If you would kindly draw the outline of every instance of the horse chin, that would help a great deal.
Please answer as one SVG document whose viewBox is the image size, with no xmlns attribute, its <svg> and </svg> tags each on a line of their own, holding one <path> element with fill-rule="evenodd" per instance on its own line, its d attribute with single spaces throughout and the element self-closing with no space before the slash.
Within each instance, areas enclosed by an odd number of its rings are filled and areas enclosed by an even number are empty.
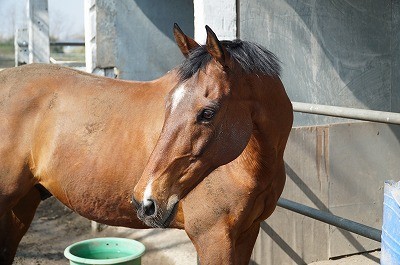
<svg viewBox="0 0 400 265">
<path fill-rule="evenodd" d="M 168 228 L 175 217 L 178 209 L 178 200 L 173 206 L 166 210 L 166 214 L 164 216 L 160 216 L 158 215 L 154 217 L 147 217 L 143 215 L 144 214 L 138 211 L 138 218 L 144 222 L 147 226 L 154 228 Z"/>
<path fill-rule="evenodd" d="M 171 223 L 174 219 L 176 215 L 178 208 L 178 202 L 180 201 L 177 201 L 170 209 L 167 214 L 165 220 L 163 224 L 164 228 L 169 227 Z"/>
</svg>

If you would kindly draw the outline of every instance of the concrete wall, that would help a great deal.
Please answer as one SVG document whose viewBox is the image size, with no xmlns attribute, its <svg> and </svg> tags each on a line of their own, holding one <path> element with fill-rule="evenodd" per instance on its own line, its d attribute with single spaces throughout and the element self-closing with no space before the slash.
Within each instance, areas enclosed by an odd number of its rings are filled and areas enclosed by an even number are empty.
<svg viewBox="0 0 400 265">
<path fill-rule="evenodd" d="M 186 33 L 193 36 L 194 28 L 193 2 L 189 0 L 160 1 L 152 0 L 86 0 L 93 3 L 86 6 L 87 18 L 87 29 L 91 29 L 92 35 L 86 42 L 91 41 L 92 51 L 88 51 L 92 72 L 97 68 L 110 68 L 117 67 L 119 78 L 135 80 L 149 80 L 157 78 L 164 74 L 182 61 L 183 57 L 176 45 L 173 36 L 173 23 L 177 22 Z"/>
<path fill-rule="evenodd" d="M 284 0 L 271 1 L 255 0 L 240 0 L 239 13 L 240 19 L 239 34 L 240 38 L 260 43 L 276 54 L 281 59 L 283 68 L 283 82 L 292 101 L 399 112 L 400 108 L 400 74 L 398 70 L 400 56 L 399 37 L 400 4 L 395 0 L 372 1 L 306 1 Z M 381 229 L 383 182 L 388 179 L 399 179 L 396 163 L 400 157 L 399 146 L 400 133 L 399 126 L 389 126 L 366 123 L 356 124 L 334 124 L 344 120 L 314 115 L 296 114 L 294 126 L 305 126 L 293 129 L 285 155 L 288 180 L 283 197 Z M 286 210 L 278 208 L 271 218 L 262 227 L 253 256 L 256 264 L 303 264 L 318 260 L 380 248 L 378 243 Z M 331 124 L 320 128 L 313 125 Z"/>
<path fill-rule="evenodd" d="M 278 55 L 283 63 L 283 81 L 288 91 L 290 98 L 294 101 L 389 111 L 399 111 L 400 86 L 398 64 L 400 56 L 399 49 L 399 2 L 393 0 L 371 1 L 323 1 L 309 0 L 305 1 L 287 0 L 266 1 L 262 0 L 240 0 L 240 38 L 260 43 Z M 338 120 L 309 115 L 296 115 L 295 125 L 325 124 Z"/>
<path fill-rule="evenodd" d="M 205 25 L 210 26 L 220 39 L 232 40 L 237 38 L 238 29 L 237 28 L 238 22 L 237 9 L 237 5 L 238 1 L 234 0 L 221 0 L 217 1 L 213 0 L 193 0 L 194 6 L 194 37 L 197 42 L 201 44 L 205 44 L 206 40 L 206 35 Z"/>
<path fill-rule="evenodd" d="M 232 39 L 236 37 L 260 43 L 278 55 L 283 65 L 283 81 L 290 98 L 294 101 L 389 111 L 400 111 L 400 73 L 398 69 L 400 57 L 400 4 L 393 0 L 351 2 L 306 0 L 308 1 L 286 0 L 267 1 L 263 0 L 226 0 L 217 2 L 212 0 L 182 0 L 166 1 L 144 0 L 85 0 L 95 3 L 95 25 L 97 50 L 94 56 L 96 62 L 91 69 L 117 67 L 122 79 L 149 80 L 160 76 L 180 62 L 182 57 L 175 45 L 172 34 L 172 24 L 177 21 L 188 35 L 195 36 L 197 41 L 204 44 L 205 36 L 204 24 L 210 25 L 221 38 Z M 327 124 L 333 122 L 341 122 L 343 120 L 312 115 L 296 114 L 295 125 Z"/>
<path fill-rule="evenodd" d="M 398 163 L 400 155 L 400 126 L 364 123 L 335 124 L 331 125 L 293 128 L 289 140 L 285 154 L 287 181 L 282 197 L 352 220 L 380 229 L 382 224 L 383 186 L 385 180 L 392 179 L 399 179 Z M 272 215 L 262 226 L 253 254 L 253 260 L 258 264 L 307 264 L 314 261 L 381 248 L 379 243 L 287 210 L 278 207 Z"/>
</svg>

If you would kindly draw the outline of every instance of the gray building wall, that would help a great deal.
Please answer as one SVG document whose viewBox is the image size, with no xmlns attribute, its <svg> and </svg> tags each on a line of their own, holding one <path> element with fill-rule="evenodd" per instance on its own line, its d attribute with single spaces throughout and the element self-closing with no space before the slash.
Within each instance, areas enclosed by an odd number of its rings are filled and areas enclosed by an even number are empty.
<svg viewBox="0 0 400 265">
<path fill-rule="evenodd" d="M 236 2 L 238 14 L 237 32 L 240 38 L 260 43 L 278 55 L 282 62 L 283 70 L 283 81 L 290 98 L 294 101 L 389 111 L 400 111 L 400 74 L 398 70 L 400 55 L 400 32 L 399 28 L 400 12 L 400 4 L 393 0 L 371 1 L 322 1 L 310 0 L 306 1 L 284 0 L 271 1 L 259 0 L 241 0 Z M 152 0 L 96 0 L 97 16 L 97 62 L 100 67 L 118 67 L 122 79 L 151 80 L 162 75 L 181 61 L 182 57 L 173 40 L 172 25 L 176 21 L 188 35 L 194 36 L 194 13 L 193 0 L 158 1 Z M 324 124 L 343 120 L 311 115 L 296 114 L 295 125 Z M 220 21 L 216 18 L 203 22 L 212 25 Z"/>
<path fill-rule="evenodd" d="M 370 1 L 264 0 L 240 0 L 235 2 L 238 13 L 237 26 L 238 37 L 260 43 L 281 58 L 283 69 L 282 80 L 292 101 L 400 112 L 400 2 L 393 0 Z M 398 179 L 397 163 L 400 157 L 399 149 L 400 127 L 367 123 L 345 124 L 333 124 L 344 120 L 313 115 L 295 114 L 295 126 L 308 126 L 293 129 L 285 155 L 288 177 L 283 197 L 378 228 L 381 226 L 383 181 L 391 178 Z M 161 1 L 148 0 L 89 0 L 97 2 L 97 67 L 118 67 L 122 79 L 149 80 L 160 76 L 184 59 L 172 39 L 172 25 L 176 21 L 189 36 L 193 36 L 193 2 L 189 0 Z M 258 264 L 301 264 L 337 256 L 378 248 L 378 243 L 277 207 L 276 212 L 263 224 L 252 258 Z M 222 22 L 216 16 L 214 21 L 204 23 L 210 24 Z"/>
<path fill-rule="evenodd" d="M 392 1 L 391 6 L 392 4 L 392 17 L 391 40 L 391 50 L 390 54 L 391 58 L 391 84 L 392 92 L 391 111 L 400 112 L 400 70 L 399 72 L 400 66 L 400 1 Z"/>
<path fill-rule="evenodd" d="M 282 197 L 327 212 L 379 229 L 382 225 L 383 191 L 384 181 L 390 179 L 399 180 L 398 164 L 400 156 L 400 143 L 398 139 L 400 132 L 400 126 L 392 126 L 363 122 L 293 128 L 285 152 L 285 157 L 287 179 Z M 254 249 L 252 258 L 255 264 L 271 265 L 280 264 L 308 264 L 312 262 L 350 254 L 368 251 L 380 248 L 380 243 L 296 213 L 277 207 L 272 216 L 262 223 L 259 235 Z M 370 257 L 374 261 L 379 263 L 376 258 Z"/>
<path fill-rule="evenodd" d="M 395 0 L 372 1 L 324 1 L 310 0 L 306 1 L 284 0 L 269 1 L 261 0 L 239 0 L 239 38 L 258 42 L 273 52 L 281 59 L 283 68 L 282 80 L 292 101 L 389 111 L 400 112 L 400 75 L 399 71 L 400 47 L 400 4 Z M 397 163 L 400 157 L 399 148 L 400 131 L 398 126 L 389 126 L 370 123 L 336 124 L 346 121 L 342 119 L 296 113 L 294 125 L 285 154 L 287 168 L 287 183 L 282 197 L 296 201 L 380 229 L 382 220 L 383 183 L 388 179 L 399 179 Z M 254 264 L 305 264 L 315 261 L 380 248 L 379 243 L 278 207 L 274 213 L 262 226 L 253 254 Z"/>
<path fill-rule="evenodd" d="M 283 64 L 283 82 L 292 101 L 390 111 L 398 111 L 400 98 L 398 64 L 400 55 L 399 50 L 399 3 L 393 0 L 371 1 L 325 1 L 309 0 L 305 1 L 291 0 L 278 0 L 274 1 L 256 0 L 240 0 L 240 38 L 258 42 L 274 52 L 281 60 Z M 318 116 L 296 114 L 295 125 L 325 124 L 339 120 Z"/>
<path fill-rule="evenodd" d="M 104 68 L 117 67 L 119 74 L 119 78 L 123 79 L 138 80 L 142 81 L 155 79 L 161 76 L 178 64 L 184 59 L 175 43 L 172 28 L 176 21 L 184 31 L 191 36 L 193 36 L 194 28 L 194 19 L 193 2 L 190 0 L 175 0 L 167 1 L 145 0 L 95 0 L 96 16 L 96 47 L 97 45 L 95 67 Z"/>
<path fill-rule="evenodd" d="M 172 28 L 174 21 L 178 23 L 184 31 L 193 36 L 194 19 L 193 12 L 193 2 L 190 0 L 175 0 L 171 1 L 141 0 L 129 1 L 126 0 L 122 1 L 117 1 L 119 13 L 116 21 L 117 33 L 117 37 L 120 41 L 116 43 L 117 53 L 117 66 L 121 71 L 121 78 L 140 80 L 149 80 L 157 78 L 164 74 L 182 61 L 183 57 L 174 40 Z"/>
</svg>

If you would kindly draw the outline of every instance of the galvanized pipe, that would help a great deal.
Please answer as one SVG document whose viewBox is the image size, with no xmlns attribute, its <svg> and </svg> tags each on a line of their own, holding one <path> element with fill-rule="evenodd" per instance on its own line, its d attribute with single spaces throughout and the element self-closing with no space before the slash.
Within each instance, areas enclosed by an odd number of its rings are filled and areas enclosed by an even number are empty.
<svg viewBox="0 0 400 265">
<path fill-rule="evenodd" d="M 305 103 L 297 102 L 292 102 L 294 112 L 298 112 L 307 113 L 344 118 L 368 121 L 383 123 L 394 124 L 400 124 L 400 113 L 387 112 L 371 110 L 342 107 L 323 105 Z"/>
<path fill-rule="evenodd" d="M 85 42 L 79 42 L 63 41 L 56 41 L 54 42 L 50 42 L 50 46 L 85 46 Z"/>
<path fill-rule="evenodd" d="M 335 215 L 309 207 L 305 205 L 298 203 L 282 198 L 280 198 L 277 205 L 281 207 L 295 212 L 309 217 L 346 230 L 368 238 L 376 241 L 381 242 L 381 230 L 376 229 L 344 218 L 339 217 Z"/>
</svg>

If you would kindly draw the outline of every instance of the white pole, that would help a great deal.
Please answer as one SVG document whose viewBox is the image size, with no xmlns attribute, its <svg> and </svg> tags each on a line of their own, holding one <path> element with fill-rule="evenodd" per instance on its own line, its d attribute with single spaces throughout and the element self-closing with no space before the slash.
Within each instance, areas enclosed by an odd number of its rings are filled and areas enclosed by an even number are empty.
<svg viewBox="0 0 400 265">
<path fill-rule="evenodd" d="M 237 11 L 236 0 L 222 0 L 218 1 L 214 0 L 194 0 L 194 37 L 197 42 L 204 44 L 206 40 L 206 34 L 205 25 L 210 26 L 220 40 L 232 40 L 238 38 L 237 33 Z"/>
<path fill-rule="evenodd" d="M 29 50 L 28 45 L 29 41 L 28 32 L 27 28 L 20 28 L 16 30 L 14 43 L 15 51 L 15 66 L 17 66 L 29 63 Z"/>
<path fill-rule="evenodd" d="M 29 41 L 28 45 L 29 53 L 29 63 L 37 63 L 35 62 L 49 63 L 50 54 L 49 33 L 48 0 L 28 0 L 28 6 L 27 10 L 28 14 L 28 31 Z"/>
<path fill-rule="evenodd" d="M 91 73 L 95 70 L 96 66 L 96 9 L 96 5 L 95 0 L 84 0 L 84 14 L 85 36 L 85 51 L 86 71 Z"/>
</svg>

